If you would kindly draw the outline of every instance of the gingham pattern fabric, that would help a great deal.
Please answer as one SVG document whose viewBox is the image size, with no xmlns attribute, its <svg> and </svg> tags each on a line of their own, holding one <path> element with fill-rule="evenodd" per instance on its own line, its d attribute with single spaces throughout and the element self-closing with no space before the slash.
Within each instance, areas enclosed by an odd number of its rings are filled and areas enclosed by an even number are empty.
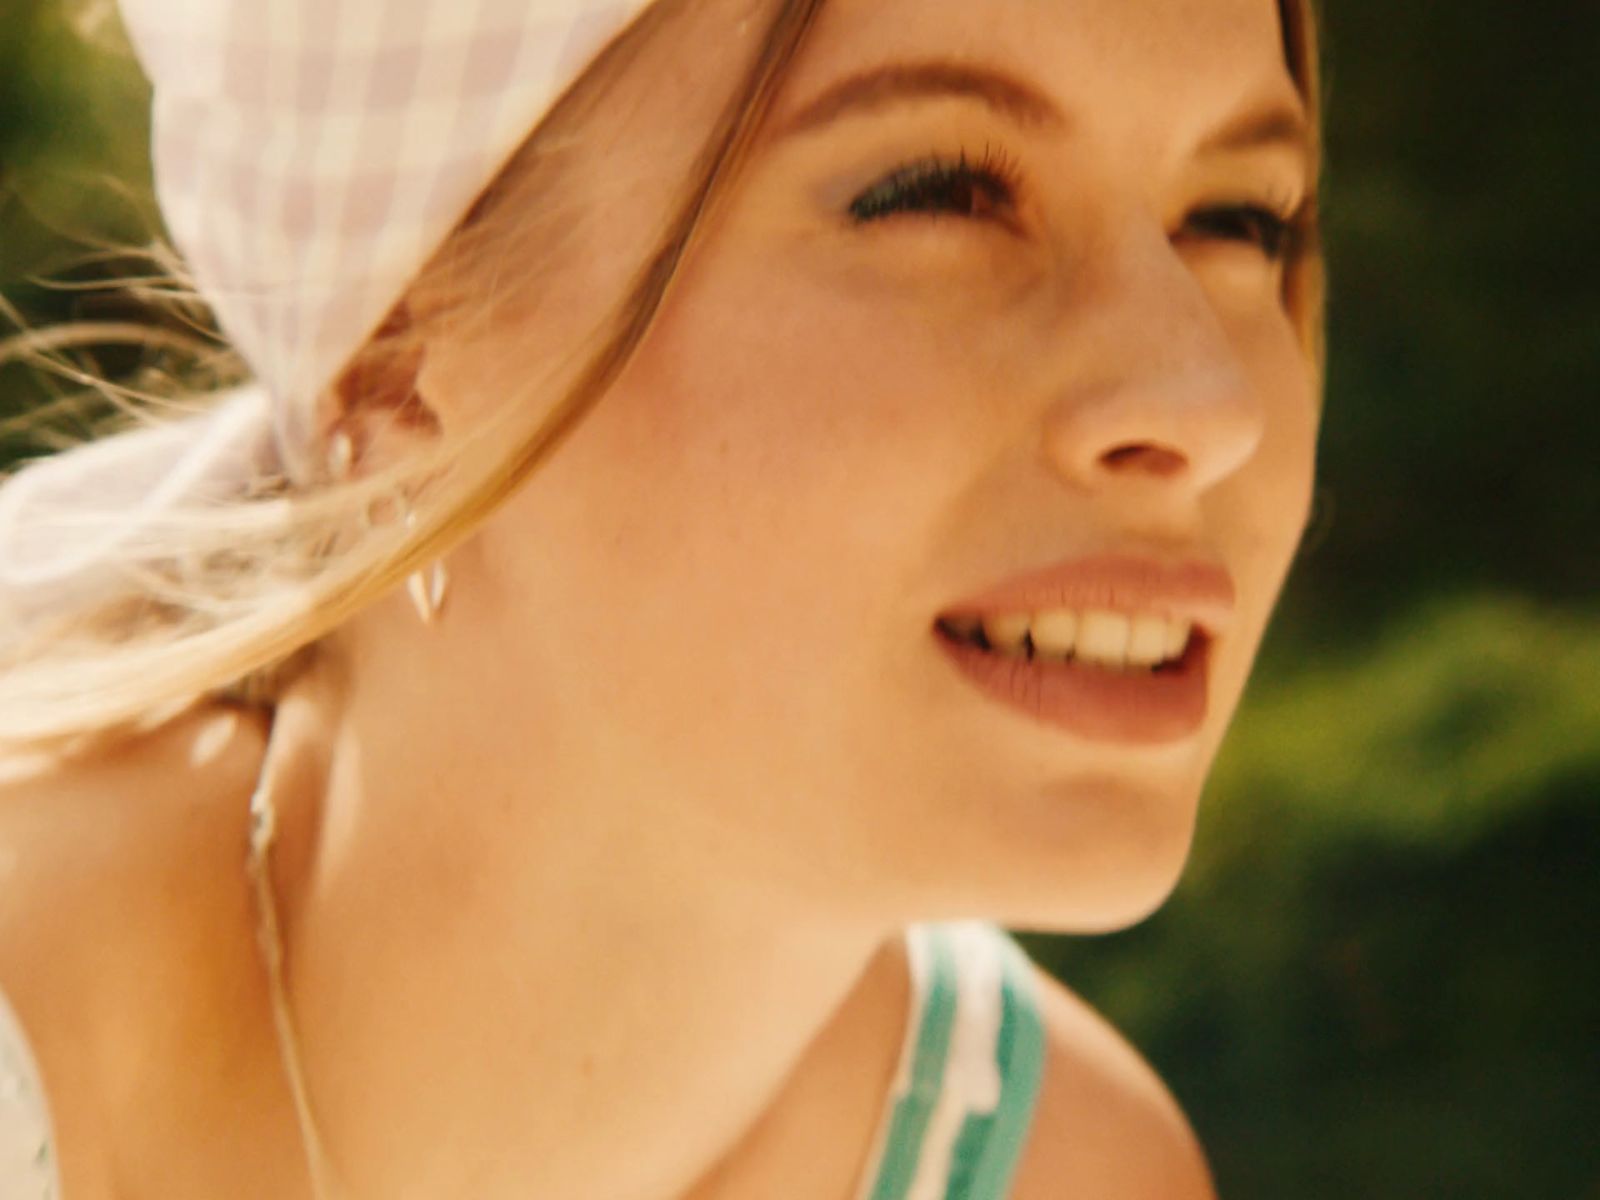
<svg viewBox="0 0 1600 1200">
<path fill-rule="evenodd" d="M 605 44 L 647 6 L 650 0 L 121 0 L 125 23 L 153 88 L 153 149 L 156 189 L 169 231 L 228 335 L 270 394 L 281 456 L 292 478 L 305 475 L 311 402 L 379 323 L 417 271 L 517 147 Z"/>
<path fill-rule="evenodd" d="M 387 313 L 416 273 L 515 150 L 595 57 L 651 0 L 121 0 L 126 26 L 153 88 L 153 150 L 156 190 L 172 237 L 224 330 L 255 372 L 257 382 L 218 399 L 210 415 L 38 460 L 0 484 L 0 644 L 11 625 L 98 591 L 120 549 L 169 509 L 182 508 L 264 470 L 301 482 L 319 475 L 311 426 L 316 397 Z"/>
</svg>

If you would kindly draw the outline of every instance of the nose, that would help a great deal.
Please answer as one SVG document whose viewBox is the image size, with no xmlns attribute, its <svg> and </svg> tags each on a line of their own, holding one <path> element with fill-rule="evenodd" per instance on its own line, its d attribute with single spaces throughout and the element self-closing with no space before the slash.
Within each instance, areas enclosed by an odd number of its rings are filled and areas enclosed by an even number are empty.
<svg viewBox="0 0 1600 1200">
<path fill-rule="evenodd" d="M 1225 479 L 1251 458 L 1263 435 L 1264 412 L 1212 300 L 1187 263 L 1164 236 L 1131 238 L 1094 268 L 1099 282 L 1073 302 L 1065 391 L 1049 410 L 1044 429 L 1044 453 L 1055 471 L 1082 488 L 1101 489 L 1127 482 L 1158 482 L 1171 489 L 1199 493 Z"/>
</svg>

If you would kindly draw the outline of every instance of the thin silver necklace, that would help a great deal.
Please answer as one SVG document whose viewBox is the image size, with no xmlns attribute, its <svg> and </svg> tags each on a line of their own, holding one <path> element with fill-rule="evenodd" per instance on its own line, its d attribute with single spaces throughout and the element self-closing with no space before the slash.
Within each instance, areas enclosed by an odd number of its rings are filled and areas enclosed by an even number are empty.
<svg viewBox="0 0 1600 1200">
<path fill-rule="evenodd" d="M 271 854 L 277 832 L 277 814 L 268 781 L 277 712 L 273 707 L 266 752 L 249 807 L 250 829 L 247 867 L 257 908 L 257 939 L 265 964 L 278 1051 L 293 1099 L 314 1200 L 335 1200 L 346 1195 L 327 1155 L 314 1118 L 300 1048 L 283 981 L 283 946 L 278 911 L 270 874 Z"/>
</svg>

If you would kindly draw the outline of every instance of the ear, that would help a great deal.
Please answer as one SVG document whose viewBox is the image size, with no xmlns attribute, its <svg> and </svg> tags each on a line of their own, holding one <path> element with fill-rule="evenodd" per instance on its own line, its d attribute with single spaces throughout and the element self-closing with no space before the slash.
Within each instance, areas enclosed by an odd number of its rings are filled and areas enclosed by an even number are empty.
<svg viewBox="0 0 1600 1200">
<path fill-rule="evenodd" d="M 358 471 L 388 463 L 416 438 L 435 438 L 441 431 L 441 419 L 418 389 L 427 351 L 415 328 L 405 302 L 397 305 L 324 395 L 322 419 L 319 423 L 325 446 L 341 435 L 348 437 L 353 467 Z"/>
</svg>

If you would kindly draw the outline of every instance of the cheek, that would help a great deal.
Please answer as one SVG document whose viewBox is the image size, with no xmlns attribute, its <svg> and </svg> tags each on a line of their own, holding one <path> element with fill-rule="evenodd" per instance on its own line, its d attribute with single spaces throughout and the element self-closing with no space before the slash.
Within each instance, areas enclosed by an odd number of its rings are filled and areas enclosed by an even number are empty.
<svg viewBox="0 0 1600 1200">
<path fill-rule="evenodd" d="M 1316 373 L 1292 333 L 1279 325 L 1254 370 L 1265 406 L 1265 428 L 1260 454 L 1261 491 L 1272 495 L 1272 540 L 1283 560 L 1282 571 L 1286 570 L 1308 519 L 1314 482 L 1316 446 L 1319 420 L 1320 386 Z"/>
<path fill-rule="evenodd" d="M 926 323 L 891 315 L 828 280 L 749 269 L 760 255 L 733 255 L 716 277 L 692 278 L 660 320 L 613 397 L 619 417 L 614 450 L 638 480 L 651 479 L 651 502 L 663 518 L 676 509 L 677 535 L 687 540 L 727 539 L 720 552 L 747 552 L 785 578 L 851 578 L 853 590 L 870 589 L 911 555 L 971 453 L 971 434 L 982 402 L 961 356 Z"/>
<path fill-rule="evenodd" d="M 1263 409 L 1263 436 L 1255 454 L 1235 475 L 1220 485 L 1207 503 L 1207 522 L 1225 539 L 1228 558 L 1248 584 L 1247 590 L 1256 637 L 1260 635 L 1292 562 L 1308 517 L 1314 481 L 1318 399 L 1315 374 L 1285 320 L 1273 319 L 1241 332 L 1236 341 Z"/>
<path fill-rule="evenodd" d="M 963 465 L 973 461 L 969 411 L 978 406 L 953 354 L 914 321 L 882 322 L 824 282 L 746 267 L 760 256 L 734 253 L 683 278 L 624 375 L 517 497 L 501 537 L 510 593 L 527 598 L 530 619 L 516 634 L 592 708 L 677 761 L 718 762 L 728 771 L 759 752 L 770 775 L 781 758 L 793 778 L 813 778 L 824 760 L 849 771 L 841 746 L 874 723 L 885 698 L 886 658 L 926 631 L 905 616 L 906 579 L 919 571 Z M 572 645 L 586 646 L 584 673 L 565 671 Z"/>
</svg>

